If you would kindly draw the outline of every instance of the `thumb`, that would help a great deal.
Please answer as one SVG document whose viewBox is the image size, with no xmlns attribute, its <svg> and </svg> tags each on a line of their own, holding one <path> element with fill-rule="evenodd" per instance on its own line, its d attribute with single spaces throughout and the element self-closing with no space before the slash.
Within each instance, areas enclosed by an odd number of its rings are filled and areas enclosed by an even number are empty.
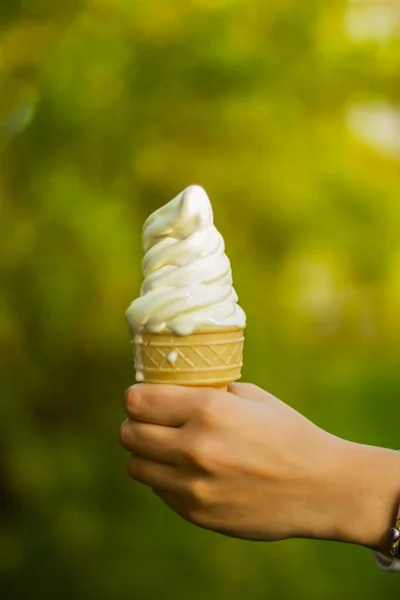
<svg viewBox="0 0 400 600">
<path fill-rule="evenodd" d="M 258 403 L 267 404 L 271 404 L 271 402 L 276 401 L 275 397 L 253 384 L 247 383 L 231 383 L 228 388 L 228 392 L 234 395 L 243 399 L 253 401 Z"/>
</svg>

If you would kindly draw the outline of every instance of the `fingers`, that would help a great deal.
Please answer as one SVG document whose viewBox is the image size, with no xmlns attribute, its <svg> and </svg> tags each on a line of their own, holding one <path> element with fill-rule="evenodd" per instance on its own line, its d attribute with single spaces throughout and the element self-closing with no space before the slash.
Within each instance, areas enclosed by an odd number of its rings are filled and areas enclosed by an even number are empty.
<svg viewBox="0 0 400 600">
<path fill-rule="evenodd" d="M 130 418 L 134 420 L 171 427 L 178 427 L 185 424 L 189 420 L 192 413 L 202 402 L 207 395 L 216 394 L 215 390 L 208 388 L 199 388 L 169 385 L 149 384 L 140 384 L 132 386 L 128 389 L 125 395 L 125 410 Z"/>
<path fill-rule="evenodd" d="M 180 437 L 177 429 L 173 428 L 134 421 L 127 419 L 122 425 L 120 431 L 120 442 L 124 448 L 143 458 L 151 459 L 158 462 L 167 463 L 172 463 L 176 462 L 178 456 L 179 442 Z"/>
<path fill-rule="evenodd" d="M 172 492 L 177 486 L 177 476 L 175 468 L 173 466 L 160 463 L 134 455 L 132 455 L 128 458 L 127 465 L 127 472 L 133 479 L 143 484 L 152 488 L 156 488 L 162 491 Z"/>
</svg>

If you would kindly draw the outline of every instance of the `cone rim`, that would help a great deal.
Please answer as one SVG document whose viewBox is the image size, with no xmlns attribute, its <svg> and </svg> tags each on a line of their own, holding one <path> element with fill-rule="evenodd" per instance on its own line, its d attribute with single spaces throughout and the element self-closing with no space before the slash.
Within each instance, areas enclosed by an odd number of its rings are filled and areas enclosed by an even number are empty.
<svg viewBox="0 0 400 600">
<path fill-rule="evenodd" d="M 236 326 L 209 326 L 205 327 L 196 328 L 192 333 L 183 335 L 178 334 L 167 328 L 160 332 L 152 332 L 144 328 L 141 332 L 136 333 L 135 335 L 150 336 L 160 337 L 167 336 L 171 336 L 182 339 L 191 337 L 195 335 L 202 335 L 222 333 L 239 332 L 244 332 L 245 328 L 240 327 Z"/>
</svg>

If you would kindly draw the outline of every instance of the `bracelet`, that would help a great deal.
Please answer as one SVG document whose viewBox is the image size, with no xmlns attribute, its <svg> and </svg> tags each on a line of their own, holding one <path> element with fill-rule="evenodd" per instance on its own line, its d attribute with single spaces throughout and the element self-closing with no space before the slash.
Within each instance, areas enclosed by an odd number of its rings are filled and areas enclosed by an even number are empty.
<svg viewBox="0 0 400 600">
<path fill-rule="evenodd" d="M 391 556 L 395 559 L 400 559 L 400 505 L 399 508 L 396 521 L 396 525 L 391 530 L 391 534 L 390 543 L 391 545 L 390 550 Z"/>
</svg>

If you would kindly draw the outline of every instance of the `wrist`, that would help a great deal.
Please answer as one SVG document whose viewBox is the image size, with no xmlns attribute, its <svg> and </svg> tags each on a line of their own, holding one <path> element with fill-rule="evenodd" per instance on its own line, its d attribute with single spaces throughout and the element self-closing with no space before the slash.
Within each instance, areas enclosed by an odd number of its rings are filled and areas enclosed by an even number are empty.
<svg viewBox="0 0 400 600">
<path fill-rule="evenodd" d="M 327 539 L 360 545 L 384 553 L 389 553 L 389 544 L 390 530 L 394 524 L 400 500 L 400 453 L 392 450 L 362 445 L 337 439 L 337 452 L 332 475 L 331 488 L 332 492 L 330 521 Z"/>
</svg>

